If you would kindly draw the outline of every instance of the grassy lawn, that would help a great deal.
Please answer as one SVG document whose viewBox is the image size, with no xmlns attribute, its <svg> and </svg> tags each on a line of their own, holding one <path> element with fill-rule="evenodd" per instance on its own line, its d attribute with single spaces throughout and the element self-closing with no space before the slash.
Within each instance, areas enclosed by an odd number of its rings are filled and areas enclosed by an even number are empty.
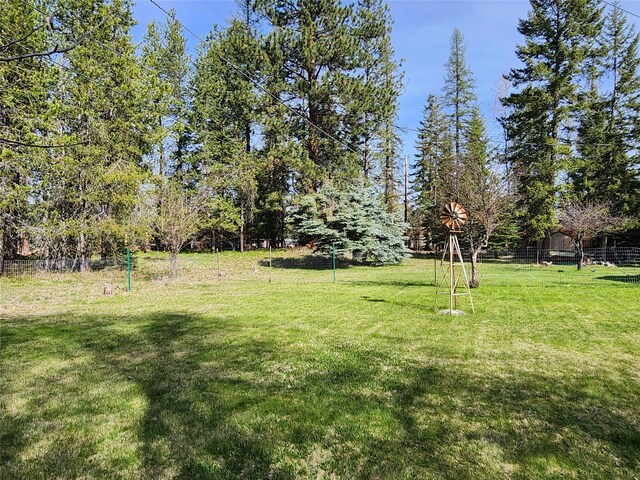
<svg viewBox="0 0 640 480">
<path fill-rule="evenodd" d="M 339 269 L 337 284 L 331 283 L 331 270 L 295 269 L 296 262 L 278 261 L 269 284 L 264 252 L 220 256 L 227 275 L 220 280 L 214 255 L 184 255 L 182 277 L 174 282 L 154 274 L 166 267 L 164 256 L 150 255 L 138 259 L 133 292 L 102 296 L 102 281 L 123 283 L 121 271 L 0 280 L 0 479 L 14 479 L 329 478 L 456 479 L 543 478 L 640 479 L 640 285 L 615 281 L 634 271 L 575 271 L 572 267 L 537 269 L 526 266 L 483 265 L 481 289 L 473 291 L 477 314 L 453 317 L 434 314 L 433 262 L 413 258 L 400 267 Z"/>
</svg>

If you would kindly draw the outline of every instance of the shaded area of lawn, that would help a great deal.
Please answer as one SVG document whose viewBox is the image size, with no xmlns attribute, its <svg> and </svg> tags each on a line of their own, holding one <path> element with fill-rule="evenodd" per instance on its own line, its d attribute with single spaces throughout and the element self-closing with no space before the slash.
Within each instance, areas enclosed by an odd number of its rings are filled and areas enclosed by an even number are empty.
<svg viewBox="0 0 640 480">
<path fill-rule="evenodd" d="M 463 355 L 459 345 L 434 345 L 433 354 L 414 355 L 391 342 L 290 331 L 285 322 L 269 329 L 251 328 L 255 320 L 179 312 L 151 312 L 112 318 L 85 314 L 78 318 L 71 312 L 63 316 L 17 318 L 0 328 L 0 399 L 0 478 L 330 478 L 330 474 L 350 478 L 633 478 L 640 470 L 639 386 L 636 379 L 610 375 L 612 367 L 587 369 L 549 353 L 543 359 L 539 351 L 521 363 L 500 362 L 506 352 L 488 352 L 481 358 Z"/>
<path fill-rule="evenodd" d="M 271 259 L 271 262 L 268 258 L 260 260 L 259 263 L 262 267 L 267 267 L 272 266 L 273 268 L 284 269 L 298 269 L 321 270 L 329 270 L 333 268 L 332 258 L 315 255 L 304 255 L 306 256 L 290 257 L 276 257 Z M 341 269 L 348 268 L 351 266 L 350 262 L 339 258 L 336 262 L 336 267 Z"/>
<path fill-rule="evenodd" d="M 640 284 L 640 275 L 631 275 L 628 274 L 624 275 L 611 275 L 595 277 L 599 280 L 605 280 L 617 282 L 632 283 Z"/>
</svg>

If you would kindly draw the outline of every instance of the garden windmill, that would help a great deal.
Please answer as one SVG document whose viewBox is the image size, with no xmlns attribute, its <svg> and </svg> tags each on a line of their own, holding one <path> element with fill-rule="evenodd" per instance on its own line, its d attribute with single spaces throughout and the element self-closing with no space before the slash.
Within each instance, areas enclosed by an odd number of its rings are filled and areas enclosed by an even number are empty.
<svg viewBox="0 0 640 480">
<path fill-rule="evenodd" d="M 440 267 L 441 274 L 439 279 L 436 283 L 436 303 L 438 294 L 448 293 L 449 297 L 449 309 L 442 311 L 452 315 L 462 313 L 456 310 L 457 296 L 468 296 L 471 304 L 472 311 L 475 315 L 475 312 L 468 279 L 458 239 L 458 234 L 462 232 L 462 227 L 465 223 L 468 215 L 464 208 L 459 204 L 455 202 L 451 202 L 444 206 L 441 213 L 441 222 L 448 230 L 449 234 L 441 260 Z M 446 278 L 448 281 L 448 290 L 442 289 Z M 457 291 L 461 284 L 463 291 Z"/>
</svg>

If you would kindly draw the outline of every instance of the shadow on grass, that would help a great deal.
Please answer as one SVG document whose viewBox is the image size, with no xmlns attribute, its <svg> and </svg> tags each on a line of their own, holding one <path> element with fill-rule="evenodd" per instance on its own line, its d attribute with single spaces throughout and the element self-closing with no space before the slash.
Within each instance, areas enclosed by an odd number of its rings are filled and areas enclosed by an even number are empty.
<svg viewBox="0 0 640 480">
<path fill-rule="evenodd" d="M 289 269 L 328 270 L 333 268 L 331 258 L 327 258 L 313 255 L 307 255 L 302 257 L 295 257 L 273 258 L 271 264 L 272 268 Z M 350 267 L 350 263 L 343 260 L 338 260 L 336 263 L 336 268 L 344 269 Z M 269 259 L 264 259 L 258 263 L 263 267 L 270 267 Z"/>
<path fill-rule="evenodd" d="M 352 478 L 525 478 L 550 476 L 554 467 L 569 476 L 596 478 L 629 477 L 640 468 L 640 434 L 635 411 L 638 392 L 607 378 L 575 370 L 561 376 L 525 369 L 509 374 L 479 369 L 452 356 L 449 363 L 439 355 L 423 360 L 400 356 L 392 344 L 385 347 L 330 337 L 314 342 L 287 342 L 286 331 L 246 333 L 246 321 L 169 312 L 110 319 L 88 316 L 35 320 L 30 318 L 14 321 L 15 334 L 1 337 L 10 345 L 0 357 L 1 394 L 6 402 L 0 413 L 0 477 L 5 478 L 282 478 L 314 478 L 329 474 Z M 62 359 L 58 369 L 41 369 L 48 356 Z M 32 372 L 25 384 L 19 384 L 28 370 Z M 143 404 L 137 415 L 130 405 Z M 118 440 L 119 450 L 109 441 Z"/>
<path fill-rule="evenodd" d="M 387 286 L 404 288 L 411 287 L 431 287 L 435 286 L 435 282 L 407 282 L 403 281 L 383 280 L 375 281 L 348 281 L 342 283 L 347 283 L 356 286 L 382 286 L 389 287 Z"/>
<path fill-rule="evenodd" d="M 436 255 L 432 252 L 428 253 L 421 252 L 421 253 L 416 252 L 412 252 L 411 254 L 411 258 L 425 260 L 429 260 L 433 261 L 434 259 L 434 255 Z M 440 256 L 436 256 L 437 259 Z"/>
<path fill-rule="evenodd" d="M 598 280 L 603 280 L 619 282 L 628 283 L 636 283 L 640 284 L 640 274 L 636 275 L 611 275 L 595 277 Z"/>
</svg>

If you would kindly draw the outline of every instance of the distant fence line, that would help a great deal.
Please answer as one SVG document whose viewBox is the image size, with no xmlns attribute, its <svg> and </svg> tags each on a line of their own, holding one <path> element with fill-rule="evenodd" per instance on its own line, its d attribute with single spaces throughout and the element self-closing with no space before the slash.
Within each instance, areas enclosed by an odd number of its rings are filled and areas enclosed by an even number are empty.
<svg viewBox="0 0 640 480">
<path fill-rule="evenodd" d="M 287 251 L 274 251 L 271 258 L 266 251 L 264 257 L 244 266 L 225 259 L 217 264 L 197 267 L 198 272 L 203 269 L 212 272 L 215 276 L 233 276 L 237 278 L 255 278 L 257 272 L 264 272 L 265 268 L 323 270 L 332 268 L 331 258 L 308 254 L 292 255 Z M 0 275 L 9 277 L 30 276 L 46 273 L 98 272 L 105 270 L 126 270 L 126 258 L 122 257 L 94 258 L 82 265 L 78 258 L 43 259 L 27 259 L 5 260 L 0 264 Z M 497 264 L 562 265 L 575 265 L 577 261 L 576 252 L 572 250 L 542 249 L 528 249 L 526 250 L 487 250 L 480 253 L 478 261 L 483 264 L 493 263 Z M 590 265 L 599 265 L 629 267 L 640 267 L 640 247 L 635 247 L 585 248 L 585 264 Z M 144 261 L 138 265 L 138 258 L 133 256 L 132 269 L 140 275 L 152 277 L 166 274 L 166 267 L 156 261 Z M 415 256 L 425 258 L 441 258 L 441 252 L 437 251 Z M 349 265 L 348 261 L 338 260 L 335 265 L 340 269 Z M 470 255 L 466 249 L 462 254 L 468 262 Z M 193 271 L 194 265 L 193 259 L 187 270 Z"/>
<path fill-rule="evenodd" d="M 550 249 L 534 249 L 521 250 L 487 250 L 481 251 L 477 260 L 482 263 L 524 264 L 576 265 L 578 260 L 576 250 Z M 588 248 L 584 250 L 584 259 L 585 265 L 597 265 L 606 264 L 610 266 L 619 266 L 640 267 L 640 247 L 603 247 L 601 248 Z M 471 255 L 467 249 L 462 251 L 465 260 L 470 260 Z M 427 255 L 435 255 L 439 260 L 442 254 L 440 250 Z"/>
<path fill-rule="evenodd" d="M 543 249 L 528 249 L 526 250 L 498 251 L 485 251 L 480 254 L 480 260 L 484 263 L 497 263 L 538 264 L 547 263 L 557 265 L 575 265 L 578 261 L 577 252 L 573 250 Z M 607 264 L 611 266 L 621 266 L 640 267 L 640 247 L 603 247 L 601 248 L 588 248 L 584 250 L 584 261 L 586 265 Z"/>
</svg>

